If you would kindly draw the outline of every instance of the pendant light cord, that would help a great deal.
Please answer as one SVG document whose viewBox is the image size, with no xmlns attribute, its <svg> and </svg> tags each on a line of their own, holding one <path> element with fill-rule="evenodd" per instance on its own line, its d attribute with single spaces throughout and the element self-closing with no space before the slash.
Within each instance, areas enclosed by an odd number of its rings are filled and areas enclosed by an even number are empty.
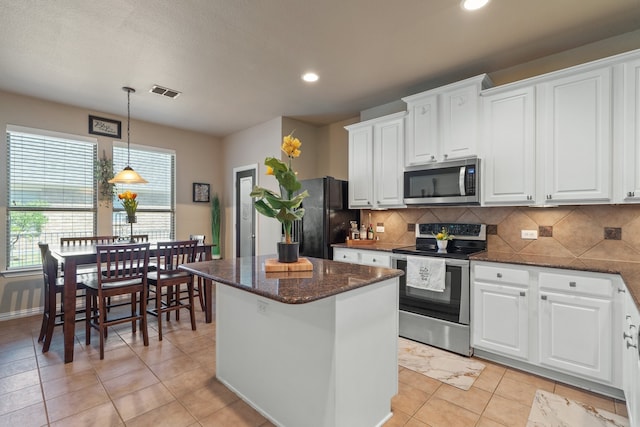
<svg viewBox="0 0 640 427">
<path fill-rule="evenodd" d="M 130 97 L 131 89 L 127 87 L 128 108 L 127 115 L 128 113 L 127 128 L 127 150 L 128 156 L 127 165 L 130 166 L 130 114 Z"/>
</svg>

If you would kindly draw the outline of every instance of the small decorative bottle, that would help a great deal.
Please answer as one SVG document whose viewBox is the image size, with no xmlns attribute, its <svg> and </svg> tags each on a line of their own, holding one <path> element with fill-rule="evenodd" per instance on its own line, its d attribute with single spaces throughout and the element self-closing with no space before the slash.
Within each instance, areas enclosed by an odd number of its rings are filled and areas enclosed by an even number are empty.
<svg viewBox="0 0 640 427">
<path fill-rule="evenodd" d="M 367 238 L 367 229 L 365 224 L 363 223 L 362 222 L 360 229 L 360 239 L 362 240 L 366 240 Z"/>
<path fill-rule="evenodd" d="M 367 239 L 370 240 L 374 240 L 374 234 L 372 224 L 369 224 L 369 226 L 367 230 Z"/>
</svg>

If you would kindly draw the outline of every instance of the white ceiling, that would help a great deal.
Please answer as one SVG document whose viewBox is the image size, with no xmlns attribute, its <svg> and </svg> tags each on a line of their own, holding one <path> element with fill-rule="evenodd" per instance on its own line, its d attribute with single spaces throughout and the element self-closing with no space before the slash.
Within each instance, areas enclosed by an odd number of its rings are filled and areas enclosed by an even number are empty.
<svg viewBox="0 0 640 427">
<path fill-rule="evenodd" d="M 492 0 L 485 9 L 471 13 L 461 10 L 458 0 L 101 0 L 0 0 L 0 89 L 82 107 L 100 113 L 126 116 L 126 94 L 120 88 L 128 85 L 138 90 L 131 98 L 131 117 L 220 136 L 224 136 L 279 116 L 288 116 L 322 125 L 355 116 L 359 111 L 399 99 L 429 81 L 449 82 L 486 72 L 491 72 L 640 28 L 640 0 Z M 183 92 L 175 101 L 148 92 L 153 83 Z M 302 82 L 299 76 L 309 69 L 320 73 L 320 81 L 310 85 Z"/>
</svg>

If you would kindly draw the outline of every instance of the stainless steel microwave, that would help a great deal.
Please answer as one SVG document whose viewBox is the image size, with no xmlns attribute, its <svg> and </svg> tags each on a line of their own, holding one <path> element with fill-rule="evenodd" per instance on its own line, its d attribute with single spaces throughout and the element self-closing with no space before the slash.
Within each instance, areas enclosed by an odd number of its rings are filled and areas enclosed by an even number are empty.
<svg viewBox="0 0 640 427">
<path fill-rule="evenodd" d="M 414 167 L 405 169 L 404 176 L 404 203 L 408 205 L 467 205 L 480 204 L 480 180 L 479 171 L 480 162 L 477 157 L 469 158 Z"/>
</svg>

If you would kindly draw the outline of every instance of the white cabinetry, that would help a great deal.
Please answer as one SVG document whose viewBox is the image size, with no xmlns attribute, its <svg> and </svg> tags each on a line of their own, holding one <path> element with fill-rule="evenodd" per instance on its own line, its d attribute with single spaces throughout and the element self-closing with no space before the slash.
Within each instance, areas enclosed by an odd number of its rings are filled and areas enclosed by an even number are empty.
<svg viewBox="0 0 640 427">
<path fill-rule="evenodd" d="M 484 144 L 479 154 L 482 158 L 483 198 L 485 204 L 521 204 L 528 205 L 533 203 L 536 191 L 535 148 L 535 91 L 533 85 L 522 88 L 504 91 L 496 91 L 483 97 Z"/>
<path fill-rule="evenodd" d="M 392 268 L 392 262 L 391 255 L 382 251 L 353 249 L 347 248 L 334 248 L 334 253 L 333 260 L 338 261 L 356 264 L 375 266 L 379 267 Z"/>
<path fill-rule="evenodd" d="M 640 313 L 632 298 L 627 292 L 625 302 L 624 316 L 623 352 L 623 388 L 627 404 L 627 410 L 631 427 L 640 425 L 640 334 Z"/>
<path fill-rule="evenodd" d="M 474 300 L 472 322 L 473 327 L 472 346 L 523 359 L 528 359 L 529 353 L 528 343 L 529 337 L 528 321 L 529 311 L 529 272 L 522 270 L 516 270 L 500 266 L 477 265 L 474 270 L 473 293 Z"/>
<path fill-rule="evenodd" d="M 404 112 L 344 127 L 349 131 L 349 204 L 351 208 L 380 208 L 403 207 L 403 170 Z"/>
<path fill-rule="evenodd" d="M 585 377 L 611 383 L 613 377 L 613 343 L 612 339 L 613 329 L 612 291 L 613 287 L 610 280 L 599 278 L 548 273 L 539 273 L 539 306 L 538 310 L 539 326 L 540 363 Z"/>
<path fill-rule="evenodd" d="M 623 71 L 624 85 L 623 89 L 624 97 L 624 109 L 623 124 L 624 144 L 623 175 L 621 189 L 617 195 L 619 201 L 634 202 L 640 202 L 640 59 L 624 63 Z"/>
<path fill-rule="evenodd" d="M 612 157 L 611 98 L 611 66 L 579 73 L 572 72 L 567 75 L 541 84 L 538 88 L 538 115 L 541 119 L 539 123 L 539 140 L 543 145 L 543 154 L 541 164 L 544 168 L 544 199 L 545 203 L 587 201 L 609 201 L 611 197 L 611 161 Z"/>
<path fill-rule="evenodd" d="M 612 200 L 612 166 L 613 136 L 611 123 L 612 107 L 612 66 L 590 66 L 578 67 L 483 92 L 483 140 L 479 152 L 484 161 L 483 200 L 484 205 L 515 205 L 589 203 L 605 203 Z"/>
<path fill-rule="evenodd" d="M 407 129 L 405 143 L 405 166 L 423 165 L 429 163 L 476 155 L 479 129 L 479 94 L 481 90 L 490 86 L 492 82 L 487 75 L 482 75 L 428 91 L 402 98 L 407 104 Z"/>
<path fill-rule="evenodd" d="M 622 381 L 621 356 L 621 347 L 614 337 L 622 335 L 621 308 L 622 282 L 619 276 L 607 274 L 510 264 L 471 261 L 472 292 L 471 321 L 472 345 L 478 355 L 575 385 L 608 393 L 621 394 Z"/>
</svg>

